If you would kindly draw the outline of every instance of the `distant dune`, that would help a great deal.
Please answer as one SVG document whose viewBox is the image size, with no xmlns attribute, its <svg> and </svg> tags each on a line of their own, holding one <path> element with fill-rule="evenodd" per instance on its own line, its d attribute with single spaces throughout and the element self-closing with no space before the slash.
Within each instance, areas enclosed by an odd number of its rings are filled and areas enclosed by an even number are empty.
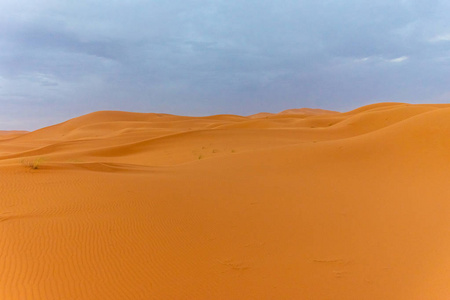
<svg viewBox="0 0 450 300">
<path fill-rule="evenodd" d="M 189 117 L 164 114 L 105 111 L 96 112 L 31 132 L 0 132 L 0 186 L 2 193 L 0 204 L 0 299 L 10 300 L 61 299 L 197 299 L 306 299 L 311 300 L 450 299 L 450 105 L 414 105 L 402 103 L 378 103 L 343 113 L 317 109 L 292 109 L 277 113 L 262 113 L 250 116 L 220 115 L 201 117 Z"/>
<path fill-rule="evenodd" d="M 280 114 L 296 114 L 315 115 L 334 114 L 338 112 L 334 111 L 326 110 L 321 109 L 303 108 L 299 109 L 290 109 L 280 112 Z"/>
<path fill-rule="evenodd" d="M 6 139 L 14 137 L 27 133 L 27 131 L 14 131 L 16 130 L 10 131 L 4 131 L 0 130 L 0 139 Z"/>
</svg>

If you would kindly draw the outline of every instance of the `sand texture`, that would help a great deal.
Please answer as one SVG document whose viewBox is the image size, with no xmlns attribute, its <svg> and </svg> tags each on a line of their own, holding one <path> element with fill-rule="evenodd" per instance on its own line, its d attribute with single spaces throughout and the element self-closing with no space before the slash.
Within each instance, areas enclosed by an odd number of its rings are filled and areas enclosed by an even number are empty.
<svg viewBox="0 0 450 300">
<path fill-rule="evenodd" d="M 313 109 L 295 109 L 276 114 L 262 113 L 250 116 L 223 115 L 197 117 L 105 111 L 92 113 L 32 132 L 0 132 L 0 300 L 151 299 L 301 299 L 309 300 L 450 299 L 450 105 L 414 105 L 398 103 L 379 103 L 344 113 Z"/>
</svg>

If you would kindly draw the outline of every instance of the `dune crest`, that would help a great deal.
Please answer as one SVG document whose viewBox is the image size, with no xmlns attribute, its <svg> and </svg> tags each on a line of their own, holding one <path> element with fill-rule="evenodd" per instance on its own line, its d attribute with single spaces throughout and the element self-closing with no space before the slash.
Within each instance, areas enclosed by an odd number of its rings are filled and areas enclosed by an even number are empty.
<svg viewBox="0 0 450 300">
<path fill-rule="evenodd" d="M 285 110 L 279 113 L 280 114 L 296 114 L 315 115 L 334 114 L 339 113 L 335 111 L 326 110 L 322 109 L 304 108 L 299 108 L 301 109 L 291 109 Z"/>
<path fill-rule="evenodd" d="M 377 103 L 342 113 L 317 109 L 292 109 L 277 113 L 261 113 L 249 116 L 221 115 L 201 117 L 190 117 L 165 114 L 106 111 L 95 112 L 31 132 L 0 132 L 0 161 L 2 197 L 0 203 L 0 299 L 121 299 L 374 299 L 448 299 L 450 292 L 450 241 L 448 237 L 450 204 L 447 184 L 450 173 L 450 105 L 436 104 Z"/>
</svg>

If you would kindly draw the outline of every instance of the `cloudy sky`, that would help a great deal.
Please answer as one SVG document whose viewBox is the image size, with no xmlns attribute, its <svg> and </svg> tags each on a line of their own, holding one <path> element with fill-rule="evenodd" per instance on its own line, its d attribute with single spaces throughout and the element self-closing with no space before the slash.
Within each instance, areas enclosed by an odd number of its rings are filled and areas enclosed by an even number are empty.
<svg viewBox="0 0 450 300">
<path fill-rule="evenodd" d="M 223 113 L 250 114 L 262 111 L 275 112 L 290 108 L 315 107 L 345 111 L 373 102 L 390 101 L 415 103 L 450 102 L 450 2 L 442 0 L 241 0 L 82 0 L 74 1 L 52 0 L 0 0 L 0 129 L 35 129 L 97 110 L 119 110 L 149 112 L 163 112 L 187 115 L 205 115 Z"/>
</svg>

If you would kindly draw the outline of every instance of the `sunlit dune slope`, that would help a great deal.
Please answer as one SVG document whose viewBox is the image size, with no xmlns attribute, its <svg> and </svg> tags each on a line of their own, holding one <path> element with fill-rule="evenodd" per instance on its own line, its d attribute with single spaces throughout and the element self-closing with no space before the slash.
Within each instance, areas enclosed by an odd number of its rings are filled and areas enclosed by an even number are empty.
<svg viewBox="0 0 450 300">
<path fill-rule="evenodd" d="M 246 117 L 229 115 L 197 117 L 105 111 L 93 113 L 29 133 L 0 133 L 0 187 L 3 193 L 0 202 L 0 299 L 343 299 L 450 299 L 450 194 L 448 187 L 450 172 L 450 105 L 415 105 L 400 103 L 378 103 L 342 113 L 313 109 L 288 110 L 277 114 L 263 113 Z"/>
</svg>

